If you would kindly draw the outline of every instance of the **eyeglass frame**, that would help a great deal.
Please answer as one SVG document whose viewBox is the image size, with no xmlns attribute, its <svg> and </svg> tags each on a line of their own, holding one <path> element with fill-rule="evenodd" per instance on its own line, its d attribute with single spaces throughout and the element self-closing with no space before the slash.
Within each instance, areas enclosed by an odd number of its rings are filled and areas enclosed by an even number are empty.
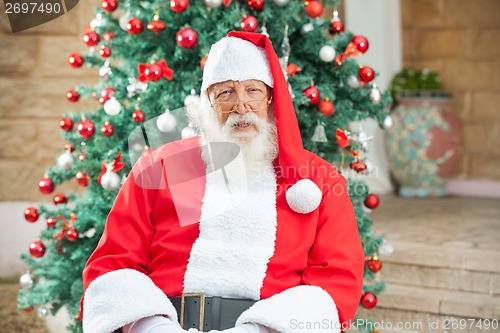
<svg viewBox="0 0 500 333">
<path fill-rule="evenodd" d="M 243 102 L 243 104 L 249 111 L 254 112 L 262 110 L 261 109 L 261 108 L 257 109 L 253 109 L 246 103 L 259 102 L 265 101 L 266 99 L 268 108 L 272 101 L 273 97 L 272 94 L 268 100 L 268 97 L 267 97 L 257 100 L 250 100 L 248 101 L 238 100 L 234 102 L 210 102 L 211 107 L 218 113 L 225 114 L 229 114 L 234 112 L 238 112 L 236 110 L 236 106 Z M 231 110 L 230 108 L 228 111 L 221 111 L 223 110 L 218 111 L 215 107 L 216 105 L 227 104 L 225 103 L 230 104 L 228 103 L 233 103 Z"/>
</svg>

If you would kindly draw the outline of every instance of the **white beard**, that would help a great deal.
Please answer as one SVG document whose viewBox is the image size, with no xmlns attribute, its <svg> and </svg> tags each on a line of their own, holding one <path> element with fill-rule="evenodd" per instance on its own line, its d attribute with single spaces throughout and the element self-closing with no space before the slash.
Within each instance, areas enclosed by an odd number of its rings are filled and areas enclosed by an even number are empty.
<svg viewBox="0 0 500 333">
<path fill-rule="evenodd" d="M 196 114 L 190 113 L 189 115 L 194 124 L 200 129 L 202 139 L 211 142 L 228 142 L 238 145 L 245 164 L 245 170 L 241 170 L 242 174 L 246 172 L 247 180 L 251 183 L 258 180 L 266 170 L 273 167 L 272 163 L 278 154 L 277 128 L 271 111 L 267 120 L 260 119 L 254 112 L 249 112 L 242 115 L 238 113 L 231 113 L 225 124 L 221 124 L 216 113 L 212 108 L 207 98 L 202 98 Z M 238 132 L 233 125 L 241 121 L 245 121 L 255 126 L 256 130 L 247 132 Z M 212 160 L 209 154 L 202 153 L 203 158 L 208 165 Z"/>
</svg>

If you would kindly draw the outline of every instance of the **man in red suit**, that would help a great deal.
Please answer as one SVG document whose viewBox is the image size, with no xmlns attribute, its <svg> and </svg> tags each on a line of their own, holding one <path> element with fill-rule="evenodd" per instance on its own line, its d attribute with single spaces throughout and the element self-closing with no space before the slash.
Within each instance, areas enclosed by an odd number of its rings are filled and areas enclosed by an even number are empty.
<svg viewBox="0 0 500 333">
<path fill-rule="evenodd" d="M 200 107 L 190 110 L 190 117 L 202 135 L 167 144 L 137 162 L 118 195 L 107 220 L 104 234 L 84 269 L 83 327 L 85 333 L 107 333 L 121 330 L 125 333 L 207 332 L 248 333 L 338 332 L 349 325 L 355 314 L 361 294 L 364 258 L 352 204 L 346 189 L 346 181 L 331 165 L 303 147 L 291 97 L 277 56 L 268 38 L 256 33 L 232 32 L 211 47 L 204 69 Z"/>
</svg>

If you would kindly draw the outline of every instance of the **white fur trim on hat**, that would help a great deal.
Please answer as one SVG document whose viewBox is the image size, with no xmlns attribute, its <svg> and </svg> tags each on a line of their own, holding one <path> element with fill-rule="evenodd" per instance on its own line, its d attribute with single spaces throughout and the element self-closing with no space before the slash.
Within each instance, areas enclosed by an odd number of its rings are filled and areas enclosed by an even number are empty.
<svg viewBox="0 0 500 333">
<path fill-rule="evenodd" d="M 201 94 L 205 92 L 210 85 L 228 80 L 241 81 L 252 79 L 262 81 L 270 87 L 273 87 L 274 80 L 270 70 L 269 62 L 264 50 L 250 42 L 236 37 L 226 37 L 212 45 L 211 49 L 204 67 Z"/>
<path fill-rule="evenodd" d="M 288 204 L 292 210 L 298 213 L 306 214 L 311 212 L 315 210 L 319 205 L 321 201 L 322 197 L 322 193 L 318 186 L 314 182 L 309 179 L 301 179 L 287 190 L 286 195 L 286 199 Z"/>
</svg>

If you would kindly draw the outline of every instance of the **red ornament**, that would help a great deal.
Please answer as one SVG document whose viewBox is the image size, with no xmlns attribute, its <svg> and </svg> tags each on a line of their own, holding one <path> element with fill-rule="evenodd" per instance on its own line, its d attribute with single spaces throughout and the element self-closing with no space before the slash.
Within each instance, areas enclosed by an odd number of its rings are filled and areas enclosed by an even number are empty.
<svg viewBox="0 0 500 333">
<path fill-rule="evenodd" d="M 34 309 L 34 307 L 26 307 L 28 308 L 23 308 L 23 311 L 27 313 L 32 312 Z"/>
<path fill-rule="evenodd" d="M 67 239 L 74 242 L 78 240 L 78 236 L 79 236 L 78 232 L 74 229 L 69 229 L 66 233 Z"/>
<path fill-rule="evenodd" d="M 145 118 L 145 115 L 139 108 L 132 113 L 132 116 L 133 120 L 139 123 L 143 122 Z"/>
<path fill-rule="evenodd" d="M 206 55 L 201 59 L 200 64 L 201 69 L 204 70 L 205 64 L 208 57 L 208 54 Z"/>
<path fill-rule="evenodd" d="M 332 34 L 339 34 L 343 32 L 344 31 L 344 27 L 342 21 L 338 20 L 333 20 L 330 27 L 329 28 L 329 32 Z"/>
<path fill-rule="evenodd" d="M 115 10 L 118 6 L 118 1 L 116 0 L 103 0 L 101 4 L 102 8 L 106 11 L 110 12 Z"/>
<path fill-rule="evenodd" d="M 86 159 L 86 155 L 84 153 L 80 153 L 78 156 L 78 160 L 80 161 L 84 161 Z"/>
<path fill-rule="evenodd" d="M 364 201 L 365 206 L 370 209 L 374 209 L 378 207 L 379 203 L 379 198 L 377 195 L 373 194 L 369 194 L 365 200 Z"/>
<path fill-rule="evenodd" d="M 367 40 L 364 36 L 358 35 L 356 36 L 354 36 L 351 41 L 362 54 L 366 52 L 368 50 L 369 44 Z"/>
<path fill-rule="evenodd" d="M 364 67 L 360 69 L 359 73 L 359 77 L 363 82 L 367 83 L 371 81 L 375 78 L 375 74 L 374 70 L 370 67 Z"/>
<path fill-rule="evenodd" d="M 94 47 L 99 43 L 100 39 L 99 35 L 94 31 L 90 31 L 83 35 L 83 40 L 86 45 L 90 47 Z"/>
<path fill-rule="evenodd" d="M 143 24 L 141 20 L 137 18 L 133 18 L 128 22 L 126 27 L 128 32 L 131 34 L 139 34 L 142 32 L 143 28 Z"/>
<path fill-rule="evenodd" d="M 32 242 L 29 246 L 29 251 L 32 257 L 39 258 L 43 256 L 45 252 L 45 246 L 42 242 L 38 241 L 34 241 L 36 242 Z"/>
<path fill-rule="evenodd" d="M 72 102 L 77 102 L 79 100 L 80 96 L 75 90 L 71 89 L 66 93 L 66 95 L 67 99 Z"/>
<path fill-rule="evenodd" d="M 114 38 L 114 33 L 112 32 L 106 32 L 103 34 L 103 38 L 105 41 L 109 41 Z"/>
<path fill-rule="evenodd" d="M 46 223 L 48 228 L 52 228 L 56 226 L 57 222 L 57 219 L 53 217 L 49 217 L 46 219 Z"/>
<path fill-rule="evenodd" d="M 49 194 L 53 192 L 55 188 L 55 185 L 51 179 L 47 177 L 43 177 L 38 183 L 39 189 L 43 194 Z"/>
<path fill-rule="evenodd" d="M 240 26 L 241 30 L 248 32 L 254 32 L 256 31 L 258 27 L 258 23 L 257 19 L 253 16 L 244 16 L 243 20 L 240 22 Z"/>
<path fill-rule="evenodd" d="M 75 150 L 73 146 L 71 144 L 67 143 L 65 143 L 64 148 L 64 150 L 70 150 L 68 151 L 73 152 Z"/>
<path fill-rule="evenodd" d="M 73 122 L 72 119 L 68 118 L 65 117 L 60 120 L 59 124 L 63 131 L 68 131 L 72 130 L 73 126 Z"/>
<path fill-rule="evenodd" d="M 303 94 L 307 97 L 309 98 L 309 104 L 314 105 L 312 104 L 316 104 L 320 102 L 320 93 L 318 89 L 314 86 L 313 85 L 304 90 Z"/>
<path fill-rule="evenodd" d="M 197 45 L 198 37 L 196 31 L 190 28 L 183 28 L 177 33 L 176 38 L 177 43 L 180 47 L 185 48 L 193 48 Z"/>
<path fill-rule="evenodd" d="M 261 11 L 263 8 L 264 4 L 264 0 L 248 0 L 248 4 L 250 8 L 256 11 Z"/>
<path fill-rule="evenodd" d="M 369 258 L 366 262 L 367 265 L 370 270 L 371 271 L 375 273 L 379 272 L 382 268 L 382 264 L 380 260 L 376 257 L 371 257 L 373 258 Z"/>
<path fill-rule="evenodd" d="M 323 10 L 323 6 L 321 2 L 313 0 L 314 1 L 305 2 L 306 5 L 305 10 L 306 13 L 309 17 L 314 18 L 318 17 L 322 14 Z"/>
<path fill-rule="evenodd" d="M 77 129 L 82 138 L 89 138 L 93 136 L 95 132 L 95 126 L 93 122 L 85 119 L 83 120 L 77 124 Z"/>
<path fill-rule="evenodd" d="M 171 0 L 170 3 L 170 7 L 173 11 L 178 13 L 182 12 L 186 10 L 189 4 L 189 0 Z"/>
<path fill-rule="evenodd" d="M 100 93 L 99 103 L 103 105 L 107 100 L 109 100 L 112 94 L 116 92 L 115 91 L 113 87 L 106 87 L 102 89 Z"/>
<path fill-rule="evenodd" d="M 53 201 L 55 205 L 64 204 L 68 202 L 68 198 L 63 194 L 57 194 L 53 197 Z"/>
<path fill-rule="evenodd" d="M 158 81 L 161 79 L 163 75 L 163 71 L 161 67 L 157 64 L 152 64 L 145 70 L 145 74 L 149 80 L 154 81 Z"/>
<path fill-rule="evenodd" d="M 357 161 L 350 163 L 350 167 L 355 170 L 355 171 L 359 173 L 365 171 L 367 168 L 366 164 L 362 162 L 358 159 Z"/>
<path fill-rule="evenodd" d="M 166 27 L 166 25 L 164 21 L 160 20 L 158 15 L 155 15 L 152 21 L 147 24 L 147 29 L 154 32 L 158 36 L 160 32 L 164 30 Z"/>
<path fill-rule="evenodd" d="M 112 125 L 110 123 L 106 122 L 102 127 L 101 129 L 101 133 L 105 136 L 110 136 L 114 133 L 114 129 Z"/>
<path fill-rule="evenodd" d="M 80 67 L 83 65 L 84 61 L 83 57 L 78 53 L 71 53 L 68 59 L 68 63 L 73 67 L 78 68 L 76 67 Z"/>
<path fill-rule="evenodd" d="M 371 309 L 375 307 L 377 303 L 377 300 L 376 295 L 371 292 L 366 292 L 368 293 L 363 294 L 361 298 L 361 304 L 364 308 L 369 309 Z"/>
<path fill-rule="evenodd" d="M 292 76 L 290 75 L 294 75 L 298 72 L 301 71 L 301 68 L 296 65 L 297 64 L 291 63 L 287 65 L 287 70 L 286 68 L 287 75 Z"/>
<path fill-rule="evenodd" d="M 28 207 L 30 208 L 25 209 L 24 214 L 25 220 L 31 223 L 32 223 L 37 221 L 39 217 L 39 214 L 37 209 L 33 207 Z"/>
<path fill-rule="evenodd" d="M 105 58 L 109 57 L 111 54 L 111 50 L 108 46 L 104 46 L 103 44 L 99 50 L 100 57 L 101 56 Z"/>
<path fill-rule="evenodd" d="M 169 68 L 165 60 L 161 60 L 156 63 L 149 64 L 139 63 L 138 68 L 139 75 L 137 79 L 141 82 L 153 81 L 157 81 L 164 77 L 168 80 L 172 80 L 174 72 L 171 68 Z"/>
<path fill-rule="evenodd" d="M 88 186 L 89 178 L 89 176 L 85 173 L 81 171 L 78 171 L 75 177 L 77 182 L 79 185 L 84 187 Z"/>
<path fill-rule="evenodd" d="M 331 116 L 334 112 L 334 104 L 327 98 L 318 103 L 318 110 L 323 114 L 326 116 Z"/>
</svg>

